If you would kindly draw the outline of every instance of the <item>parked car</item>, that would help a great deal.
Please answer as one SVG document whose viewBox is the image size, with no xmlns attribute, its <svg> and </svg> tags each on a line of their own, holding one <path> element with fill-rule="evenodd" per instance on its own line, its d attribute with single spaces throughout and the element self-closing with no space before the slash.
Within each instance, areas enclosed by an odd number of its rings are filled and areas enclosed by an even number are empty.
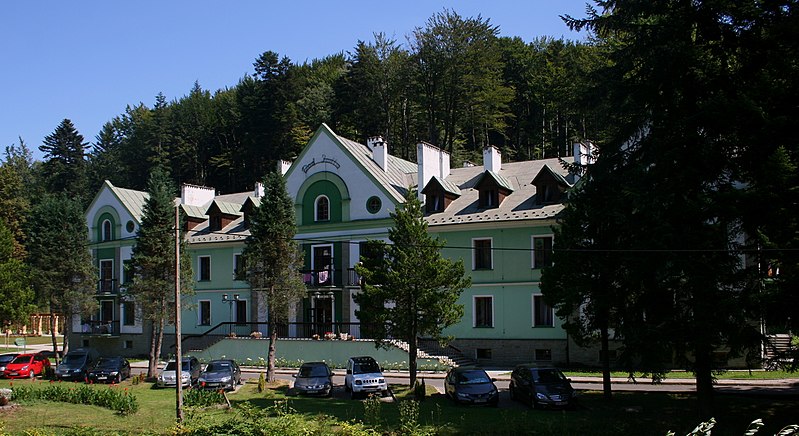
<svg viewBox="0 0 799 436">
<path fill-rule="evenodd" d="M 241 372 L 239 367 L 235 361 L 231 360 L 212 360 L 201 373 L 198 380 L 200 386 L 207 389 L 217 389 L 234 390 L 237 384 L 241 384 Z"/>
<path fill-rule="evenodd" d="M 4 372 L 5 378 L 33 378 L 38 375 L 42 375 L 50 366 L 50 362 L 47 358 L 37 354 L 20 354 L 14 358 L 11 362 L 7 364 Z"/>
<path fill-rule="evenodd" d="M 199 378 L 201 369 L 199 361 L 194 357 L 182 357 L 181 372 L 181 384 L 184 386 L 191 386 L 196 384 Z M 156 385 L 158 387 L 172 387 L 177 386 L 177 365 L 176 361 L 169 361 L 158 377 Z"/>
<path fill-rule="evenodd" d="M 483 369 L 471 367 L 457 367 L 449 370 L 445 379 L 444 387 L 445 389 L 445 396 L 458 403 L 467 404 L 486 404 L 497 407 L 499 399 L 498 389 L 494 383 L 496 380 L 491 378 Z"/>
<path fill-rule="evenodd" d="M 99 358 L 99 354 L 94 348 L 79 348 L 68 352 L 63 358 L 60 364 L 58 364 L 55 370 L 55 378 L 58 380 L 72 380 L 85 381 L 87 372 Z"/>
<path fill-rule="evenodd" d="M 568 407 L 574 404 L 575 392 L 571 385 L 569 380 L 559 369 L 552 367 L 540 367 L 534 364 L 523 364 L 516 367 L 512 373 L 509 385 L 509 391 L 511 399 L 524 402 L 533 408 L 542 407 Z"/>
<path fill-rule="evenodd" d="M 333 373 L 329 366 L 323 362 L 308 362 L 301 365 L 297 374 L 293 375 L 295 379 L 294 384 L 294 389 L 300 394 L 328 396 L 332 395 L 333 385 L 332 377 Z"/>
<path fill-rule="evenodd" d="M 87 382 L 102 383 L 118 383 L 130 377 L 131 373 L 131 369 L 128 360 L 120 356 L 113 357 L 101 357 L 88 371 L 86 376 Z"/>
<path fill-rule="evenodd" d="M 351 393 L 352 398 L 372 393 L 379 393 L 384 396 L 388 394 L 388 386 L 380 368 L 375 359 L 369 356 L 361 356 L 348 358 L 345 380 L 345 390 Z"/>
<path fill-rule="evenodd" d="M 0 355 L 0 377 L 4 377 L 4 372 L 7 365 L 9 363 L 16 357 L 20 354 L 18 353 L 8 353 Z"/>
</svg>

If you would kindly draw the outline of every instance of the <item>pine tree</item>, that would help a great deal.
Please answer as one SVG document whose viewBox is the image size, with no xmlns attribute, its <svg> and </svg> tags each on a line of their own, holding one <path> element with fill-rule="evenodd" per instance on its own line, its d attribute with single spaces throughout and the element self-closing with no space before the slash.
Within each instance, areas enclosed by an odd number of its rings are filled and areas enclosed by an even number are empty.
<svg viewBox="0 0 799 436">
<path fill-rule="evenodd" d="M 69 345 L 68 340 L 74 316 L 88 316 L 97 308 L 96 293 L 97 276 L 87 244 L 89 238 L 82 206 L 77 199 L 68 198 L 65 194 L 47 195 L 33 208 L 29 223 L 29 256 L 34 287 L 40 302 L 50 310 L 53 347 L 57 346 L 53 322 L 57 314 L 63 314 L 67 320 L 64 324 L 64 337 L 63 350 L 67 352 Z"/>
<path fill-rule="evenodd" d="M 44 170 L 46 185 L 50 193 L 64 193 L 73 198 L 83 198 L 87 191 L 87 175 L 86 152 L 88 143 L 84 142 L 84 137 L 78 133 L 72 122 L 68 119 L 64 119 L 53 133 L 45 137 L 44 142 L 38 149 L 44 153 Z"/>
<path fill-rule="evenodd" d="M 166 171 L 157 166 L 150 175 L 148 182 L 148 197 L 144 206 L 142 219 L 129 266 L 133 281 L 127 288 L 127 295 L 134 299 L 141 310 L 143 318 L 151 323 L 150 353 L 148 371 L 148 377 L 153 377 L 157 369 L 157 364 L 161 351 L 165 325 L 174 318 L 175 254 L 175 206 L 172 186 Z M 193 288 L 191 264 L 185 245 L 185 239 L 180 237 L 181 268 L 180 273 L 182 295 L 191 295 Z"/>
<path fill-rule="evenodd" d="M 409 343 L 409 386 L 415 386 L 417 368 L 418 338 L 424 336 L 445 342 L 442 332 L 445 328 L 458 322 L 463 317 L 464 307 L 457 302 L 464 289 L 471 285 L 471 279 L 464 277 L 463 260 L 454 261 L 444 258 L 441 253 L 444 242 L 429 235 L 422 207 L 415 190 L 409 189 L 404 202 L 391 216 L 395 224 L 389 231 L 390 244 L 384 244 L 378 241 L 370 241 L 367 249 L 379 255 L 362 258 L 364 262 L 356 267 L 356 271 L 363 279 L 362 292 L 353 297 L 360 308 L 356 313 L 360 320 L 372 329 L 379 346 L 391 338 L 397 338 Z"/>
<path fill-rule="evenodd" d="M 306 293 L 305 285 L 299 272 L 303 265 L 303 258 L 297 244 L 293 239 L 296 233 L 295 213 L 292 200 L 286 190 L 285 182 L 281 175 L 276 173 L 269 173 L 264 180 L 264 193 L 259 206 L 254 209 L 253 217 L 250 223 L 250 236 L 247 238 L 243 256 L 246 267 L 246 278 L 253 292 L 262 298 L 267 310 L 269 325 L 269 343 L 267 365 L 267 380 L 271 383 L 275 378 L 275 356 L 278 328 L 288 322 L 291 308 L 295 306 Z"/>
<path fill-rule="evenodd" d="M 2 219 L 0 219 L 0 321 L 4 327 L 9 324 L 27 323 L 29 314 L 34 312 L 36 308 L 34 304 L 35 296 L 31 286 L 29 268 L 22 260 L 15 256 L 14 247 L 14 240 L 10 231 L 5 225 Z"/>
</svg>

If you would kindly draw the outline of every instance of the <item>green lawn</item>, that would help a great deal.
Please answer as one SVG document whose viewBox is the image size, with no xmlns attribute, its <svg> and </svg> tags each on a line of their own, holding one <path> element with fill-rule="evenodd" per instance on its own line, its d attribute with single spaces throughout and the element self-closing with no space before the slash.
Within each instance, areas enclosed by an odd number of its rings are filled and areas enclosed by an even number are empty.
<svg viewBox="0 0 799 436">
<path fill-rule="evenodd" d="M 699 421 L 694 396 L 653 393 L 615 393 L 612 401 L 603 400 L 600 392 L 587 392 L 581 396 L 581 405 L 577 410 L 561 411 L 530 410 L 515 402 L 508 408 L 472 407 L 455 406 L 440 395 L 433 395 L 420 404 L 419 419 L 421 424 L 434 427 L 438 434 L 590 434 L 602 435 L 635 434 L 665 434 L 669 429 L 681 434 L 687 434 Z M 44 402 L 25 404 L 13 411 L 0 414 L 7 431 L 18 435 L 34 427 L 58 435 L 76 427 L 93 428 L 100 434 L 139 434 L 143 433 L 166 434 L 172 430 L 175 414 L 174 389 L 154 390 L 148 382 L 134 386 L 128 381 L 112 389 L 127 389 L 137 397 L 141 408 L 138 413 L 125 417 L 100 407 Z M 718 396 L 715 434 L 742 435 L 751 420 L 762 418 L 767 426 L 759 433 L 765 435 L 775 434 L 784 425 L 798 422 L 799 401 L 749 397 Z M 229 397 L 235 409 L 245 404 L 264 409 L 271 407 L 278 400 L 288 400 L 289 407 L 313 420 L 321 414 L 343 420 L 364 421 L 364 402 L 342 397 L 328 398 L 313 398 L 289 396 L 285 385 L 258 394 L 256 383 L 251 382 Z M 212 408 L 199 411 L 186 411 L 187 418 L 218 422 L 236 416 L 236 412 Z M 380 403 L 382 430 L 397 430 L 399 423 L 399 412 L 396 403 Z M 21 380 L 12 383 L 44 385 L 50 382 Z M 0 387 L 9 387 L 10 381 L 0 379 Z"/>
</svg>

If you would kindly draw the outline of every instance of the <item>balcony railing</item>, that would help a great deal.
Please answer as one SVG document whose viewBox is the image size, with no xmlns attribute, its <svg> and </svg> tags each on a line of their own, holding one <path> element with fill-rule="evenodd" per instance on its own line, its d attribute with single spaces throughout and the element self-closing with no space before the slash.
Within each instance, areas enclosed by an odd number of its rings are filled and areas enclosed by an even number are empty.
<svg viewBox="0 0 799 436">
<path fill-rule="evenodd" d="M 119 294 L 119 287 L 116 279 L 100 279 L 98 282 L 98 294 Z"/>
<path fill-rule="evenodd" d="M 119 321 L 108 321 L 86 320 L 81 323 L 81 329 L 79 333 L 86 335 L 99 335 L 118 336 L 120 333 L 120 326 Z"/>
<path fill-rule="evenodd" d="M 303 276 L 303 281 L 310 287 L 324 287 L 347 286 L 360 286 L 360 277 L 353 268 L 345 270 L 337 269 L 327 269 L 305 270 L 300 271 Z"/>
</svg>

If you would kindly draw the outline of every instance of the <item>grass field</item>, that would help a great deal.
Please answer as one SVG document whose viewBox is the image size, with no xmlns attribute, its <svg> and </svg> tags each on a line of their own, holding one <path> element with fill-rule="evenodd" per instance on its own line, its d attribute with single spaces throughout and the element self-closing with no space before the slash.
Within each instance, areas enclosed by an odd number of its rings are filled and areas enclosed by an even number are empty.
<svg viewBox="0 0 799 436">
<path fill-rule="evenodd" d="M 615 393 L 612 401 L 604 401 L 600 392 L 587 392 L 582 395 L 580 407 L 575 410 L 561 411 L 530 410 L 516 403 L 504 408 L 455 406 L 441 395 L 432 395 L 419 405 L 419 423 L 434 429 L 439 434 L 527 434 L 556 435 L 585 434 L 598 435 L 641 434 L 665 434 L 669 429 L 681 434 L 687 433 L 699 423 L 694 396 L 653 393 Z M 77 428 L 91 428 L 102 434 L 139 434 L 143 433 L 166 434 L 174 429 L 175 405 L 175 391 L 154 389 L 150 383 L 134 385 L 128 381 L 111 389 L 127 389 L 138 398 L 140 411 L 132 416 L 118 416 L 114 412 L 99 407 L 46 402 L 24 404 L 14 410 L 0 413 L 0 418 L 5 424 L 5 430 L 14 434 L 21 434 L 32 428 L 58 434 Z M 217 407 L 200 410 L 187 410 L 186 416 L 192 419 L 220 421 L 233 417 L 242 404 L 264 409 L 274 406 L 276 401 L 287 400 L 290 407 L 311 419 L 323 415 L 346 421 L 364 421 L 364 403 L 343 397 L 313 398 L 289 396 L 287 385 L 277 385 L 263 393 L 258 393 L 256 383 L 250 382 L 229 396 L 234 410 L 228 411 Z M 787 424 L 799 423 L 799 402 L 791 400 L 727 396 L 718 396 L 716 400 L 717 424 L 713 434 L 742 435 L 751 421 L 761 417 L 767 424 L 760 434 L 771 435 Z M 397 430 L 399 423 L 399 411 L 396 403 L 381 403 L 381 417 L 382 431 Z M 24 381 L 12 382 L 45 387 L 48 381 Z M 10 380 L 0 380 L 0 388 L 11 386 Z"/>
</svg>

